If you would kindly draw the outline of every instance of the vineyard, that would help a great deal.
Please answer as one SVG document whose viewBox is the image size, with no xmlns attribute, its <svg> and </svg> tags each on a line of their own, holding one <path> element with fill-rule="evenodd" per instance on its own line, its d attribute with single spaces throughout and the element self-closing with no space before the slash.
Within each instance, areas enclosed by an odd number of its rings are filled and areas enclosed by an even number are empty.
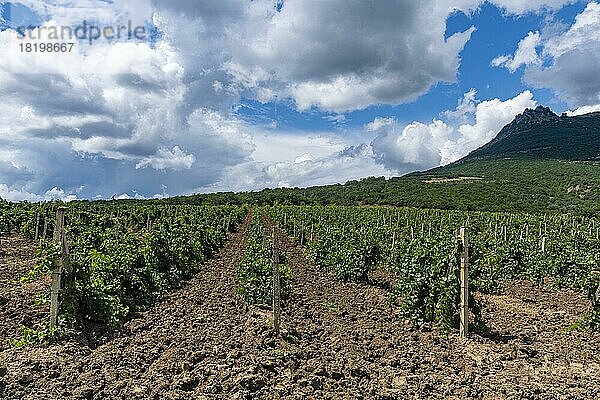
<svg viewBox="0 0 600 400">
<path fill-rule="evenodd" d="M 470 261 L 470 285 L 475 292 L 492 293 L 498 290 L 501 282 L 511 279 L 531 280 L 538 285 L 565 286 L 575 287 L 587 296 L 592 305 L 588 315 L 580 324 L 597 330 L 600 326 L 600 254 L 599 221 L 594 218 L 559 216 L 538 216 L 523 214 L 503 214 L 432 210 L 340 207 L 275 207 L 268 210 L 274 219 L 307 250 L 317 264 L 338 278 L 348 280 L 366 280 L 370 271 L 381 266 L 393 272 L 398 280 L 394 295 L 416 326 L 435 321 L 447 330 L 456 325 L 455 318 L 458 314 L 460 247 L 458 230 L 462 225 L 471 231 L 471 243 L 468 250 Z M 477 310 L 474 299 L 470 299 L 473 309 Z"/>
<path fill-rule="evenodd" d="M 320 398 L 396 398 L 402 394 L 412 398 L 434 397 L 487 398 L 499 385 L 505 392 L 501 398 L 546 398 L 568 392 L 567 398 L 595 398 L 600 389 L 593 378 L 600 370 L 600 358 L 596 349 L 600 326 L 600 220 L 594 217 L 432 210 L 380 207 L 310 206 L 215 206 L 101 202 L 60 204 L 0 203 L 0 259 L 8 277 L 0 294 L 5 336 L 0 364 L 0 392 L 8 398 L 164 398 L 184 398 L 191 393 L 246 398 L 301 398 L 310 394 Z M 562 353 L 585 358 L 588 366 L 578 373 L 578 382 L 573 386 L 571 369 L 553 368 L 558 388 L 541 379 L 530 388 L 521 380 L 528 365 L 543 356 L 547 367 L 563 365 Z M 20 319 L 10 309 L 16 289 L 25 294 L 17 300 L 29 304 L 31 317 Z M 467 307 L 472 329 L 467 339 L 458 338 L 462 307 Z M 466 259 L 468 263 L 468 290 L 465 301 L 461 296 Z M 492 362 L 502 366 L 497 377 L 488 377 Z M 450 368 L 463 378 L 456 380 L 438 372 Z M 32 258 L 25 269 L 15 267 L 22 258 Z M 485 383 L 475 391 L 474 377 Z M 31 247 L 32 256 L 17 255 Z M 519 322 L 518 314 L 534 310 Z M 509 385 L 516 378 L 520 392 Z"/>
<path fill-rule="evenodd" d="M 175 209 L 167 207 L 113 207 L 109 205 L 84 205 L 69 208 L 61 224 L 66 225 L 65 242 L 61 251 L 60 239 L 51 241 L 46 238 L 56 237 L 54 216 L 59 205 L 28 206 L 4 204 L 0 216 L 0 232 L 8 234 L 16 231 L 31 239 L 41 239 L 38 251 L 40 262 L 21 281 L 34 280 L 55 270 L 57 262 L 63 251 L 69 266 L 62 271 L 61 301 L 58 319 L 54 324 L 60 327 L 71 327 L 75 324 L 101 323 L 115 328 L 133 313 L 146 309 L 153 301 L 166 292 L 180 286 L 183 281 L 198 272 L 199 265 L 211 257 L 224 243 L 227 231 L 233 230 L 246 213 L 246 208 L 229 206 L 218 207 L 180 206 Z M 56 327 L 43 325 L 41 331 L 54 336 Z M 41 297 L 42 302 L 50 302 L 50 292 Z M 28 340 L 34 331 L 23 327 L 27 335 L 24 339 Z"/>
</svg>

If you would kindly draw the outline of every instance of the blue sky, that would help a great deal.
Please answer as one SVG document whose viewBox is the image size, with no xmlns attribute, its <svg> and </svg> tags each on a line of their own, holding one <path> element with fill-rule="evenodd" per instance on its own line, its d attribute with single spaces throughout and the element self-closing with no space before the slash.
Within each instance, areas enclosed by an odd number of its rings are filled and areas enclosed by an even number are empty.
<svg viewBox="0 0 600 400">
<path fill-rule="evenodd" d="M 452 162 L 493 138 L 500 128 L 526 108 L 545 104 L 558 113 L 580 114 L 600 109 L 600 5 L 595 1 L 543 0 L 457 0 L 397 1 L 236 0 L 178 1 L 164 0 L 31 0 L 23 1 L 0 1 L 0 96 L 0 197 L 12 200 L 30 200 L 126 197 L 158 197 L 199 192 L 259 190 L 266 187 L 323 185 L 371 176 L 395 176 Z M 53 41 L 57 38 L 19 39 L 15 30 L 80 26 L 83 21 L 101 28 L 132 24 L 149 30 L 146 40 L 97 38 L 91 46 L 86 40 L 61 39 L 57 42 L 75 42 L 72 53 L 21 52 L 21 44 Z"/>
<path fill-rule="evenodd" d="M 444 111 L 455 107 L 458 98 L 474 87 L 482 99 L 497 98 L 506 100 L 528 89 L 532 91 L 536 100 L 540 103 L 551 107 L 556 113 L 570 109 L 568 105 L 550 90 L 531 87 L 522 81 L 523 68 L 516 73 L 511 73 L 506 69 L 493 67 L 490 62 L 500 54 L 514 53 L 518 43 L 528 32 L 541 29 L 549 15 L 568 25 L 573 24 L 575 17 L 586 7 L 586 2 L 579 2 L 566 6 L 552 13 L 528 13 L 524 15 L 511 15 L 488 2 L 469 15 L 459 11 L 448 16 L 446 31 L 446 37 L 465 30 L 474 25 L 477 29 L 461 53 L 462 60 L 458 72 L 458 81 L 452 84 L 440 83 L 415 101 L 399 105 L 376 105 L 346 114 L 345 129 L 359 128 L 381 115 L 393 116 L 402 123 L 407 124 L 416 120 L 430 120 Z M 293 102 L 272 102 L 265 104 L 249 99 L 243 99 L 241 103 L 248 106 L 240 109 L 239 115 L 253 121 L 259 120 L 272 122 L 276 118 L 281 125 L 291 129 L 311 130 L 334 129 L 340 125 L 323 118 L 325 114 L 316 110 L 312 113 L 301 113 L 296 110 Z M 498 35 L 500 29 L 502 34 Z"/>
</svg>

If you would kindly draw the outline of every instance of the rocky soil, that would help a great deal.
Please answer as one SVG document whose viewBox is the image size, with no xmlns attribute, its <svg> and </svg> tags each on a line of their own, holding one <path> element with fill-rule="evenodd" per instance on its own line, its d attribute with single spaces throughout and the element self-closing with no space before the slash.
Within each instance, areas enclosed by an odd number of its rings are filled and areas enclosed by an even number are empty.
<svg viewBox="0 0 600 400">
<path fill-rule="evenodd" d="M 31 326 L 46 316 L 47 307 L 34 305 L 36 298 L 44 293 L 50 282 L 49 276 L 35 281 L 20 283 L 20 278 L 24 278 L 37 262 L 35 253 L 36 249 L 36 244 L 17 235 L 0 238 L 0 351 L 11 347 L 9 339 L 21 336 L 21 326 Z"/>
<path fill-rule="evenodd" d="M 14 282 L 15 278 L 24 274 L 34 261 L 32 244 L 15 237 L 9 239 L 11 251 L 0 257 L 2 279 L 0 283 L 0 331 L 4 338 L 0 354 L 0 398 L 11 399 L 401 399 L 600 399 L 600 334 L 588 332 L 565 332 L 565 327 L 581 318 L 588 305 L 584 298 L 570 290 L 554 291 L 539 289 L 526 282 L 509 282 L 501 295 L 479 296 L 484 304 L 484 318 L 491 332 L 476 332 L 466 341 L 452 333 L 445 339 L 433 328 L 416 331 L 404 320 L 400 310 L 388 303 L 393 277 L 382 271 L 375 271 L 369 283 L 357 284 L 339 282 L 326 275 L 307 259 L 303 250 L 282 234 L 282 246 L 294 271 L 292 295 L 284 307 L 281 336 L 273 335 L 269 308 L 247 307 L 236 295 L 236 267 L 244 253 L 248 236 L 247 220 L 214 260 L 207 262 L 199 273 L 182 288 L 161 299 L 151 309 L 128 322 L 122 331 L 89 341 L 74 333 L 57 343 L 40 347 L 14 348 L 5 338 L 18 336 L 19 326 L 41 319 L 45 310 L 35 306 L 33 300 L 48 282 L 25 285 Z"/>
</svg>

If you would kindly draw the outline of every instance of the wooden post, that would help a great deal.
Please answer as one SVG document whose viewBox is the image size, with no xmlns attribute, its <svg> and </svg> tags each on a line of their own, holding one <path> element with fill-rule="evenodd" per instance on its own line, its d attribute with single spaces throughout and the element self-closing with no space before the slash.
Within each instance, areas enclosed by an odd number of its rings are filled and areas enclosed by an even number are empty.
<svg viewBox="0 0 600 400">
<path fill-rule="evenodd" d="M 280 330 L 281 307 L 280 300 L 280 285 L 279 264 L 278 235 L 276 227 L 273 227 L 273 324 L 276 335 L 278 335 Z"/>
<path fill-rule="evenodd" d="M 393 234 L 392 239 L 391 251 L 393 251 L 395 246 L 396 238 L 396 233 L 394 230 Z"/>
<path fill-rule="evenodd" d="M 43 232 L 43 239 L 45 240 L 47 236 L 47 229 L 48 225 L 47 222 L 47 218 L 45 215 L 44 219 Z"/>
<path fill-rule="evenodd" d="M 596 291 L 595 296 L 595 297 L 593 305 L 595 306 L 599 304 L 600 304 L 600 287 L 599 285 Z M 600 271 L 592 271 L 593 274 L 600 275 Z"/>
<path fill-rule="evenodd" d="M 469 332 L 469 307 L 468 303 L 469 289 L 468 285 L 469 263 L 469 247 L 468 232 L 466 227 L 460 227 L 460 236 L 462 244 L 461 265 L 460 270 L 461 292 L 460 319 L 460 336 L 467 339 Z"/>
<path fill-rule="evenodd" d="M 59 294 L 61 287 L 61 280 L 64 263 L 68 250 L 66 247 L 66 236 L 64 228 L 64 220 L 66 209 L 67 208 L 61 207 L 56 210 L 56 218 L 54 227 L 53 242 L 60 246 L 60 256 L 55 260 L 54 269 L 52 273 L 51 292 L 50 319 L 50 327 L 52 328 L 56 327 L 59 310 Z"/>
<path fill-rule="evenodd" d="M 542 245 L 541 250 L 542 248 L 542 254 L 545 254 L 546 252 L 546 242 L 547 238 L 544 236 L 542 239 Z"/>
<path fill-rule="evenodd" d="M 36 212 L 36 217 L 35 234 L 35 240 L 37 241 L 39 238 L 39 226 L 40 216 L 38 212 Z"/>
</svg>

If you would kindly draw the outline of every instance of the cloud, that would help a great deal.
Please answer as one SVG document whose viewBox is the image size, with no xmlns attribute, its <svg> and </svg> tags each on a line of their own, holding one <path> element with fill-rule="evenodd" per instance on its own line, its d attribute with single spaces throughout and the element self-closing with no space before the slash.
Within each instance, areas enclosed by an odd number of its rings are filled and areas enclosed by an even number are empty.
<svg viewBox="0 0 600 400">
<path fill-rule="evenodd" d="M 447 110 L 442 113 L 444 117 L 461 122 L 466 122 L 468 116 L 474 114 L 476 110 L 477 101 L 476 100 L 477 90 L 473 88 L 466 92 L 463 97 L 459 102 L 455 110 Z"/>
<path fill-rule="evenodd" d="M 515 116 L 521 113 L 527 108 L 535 108 L 538 104 L 533 98 L 533 94 L 527 90 L 513 98 L 503 101 L 498 98 L 479 102 L 476 107 L 474 115 L 474 123 L 470 124 L 461 124 L 457 129 L 459 135 L 457 140 L 454 140 L 451 145 L 444 149 L 442 164 L 454 161 L 466 155 L 473 150 L 492 140 L 501 129 L 513 120 Z"/>
<path fill-rule="evenodd" d="M 232 64 L 238 70 L 246 70 L 248 75 L 263 77 L 249 87 L 265 84 L 277 89 L 282 97 L 290 96 L 294 100 L 299 110 L 307 110 L 314 107 L 329 111 L 340 112 L 361 109 L 373 104 L 398 104 L 410 101 L 427 92 L 431 86 L 441 81 L 455 83 L 460 52 L 473 33 L 474 27 L 444 40 L 445 21 L 449 9 L 435 2 L 385 2 L 373 8 L 369 2 L 336 0 L 324 3 L 316 0 L 308 0 L 303 2 L 286 2 L 281 12 L 272 14 L 260 23 L 254 23 L 239 33 L 232 51 Z M 386 40 L 382 38 L 404 38 L 401 40 Z"/>
<path fill-rule="evenodd" d="M 67 202 L 77 200 L 77 195 L 67 194 L 62 188 L 55 187 L 47 191 L 42 195 L 40 195 L 22 190 L 10 188 L 5 184 L 0 184 L 0 199 L 11 201 L 28 201 L 32 202 L 53 201 L 59 200 Z"/>
<path fill-rule="evenodd" d="M 380 131 L 385 128 L 396 125 L 396 119 L 392 117 L 388 118 L 376 117 L 372 122 L 368 123 L 365 127 L 368 132 L 376 132 Z"/>
<path fill-rule="evenodd" d="M 535 66 L 539 67 L 541 65 L 541 61 L 536 49 L 536 47 L 540 45 L 540 36 L 539 32 L 529 32 L 527 36 L 519 42 L 517 50 L 513 56 L 503 55 L 492 60 L 492 65 L 497 67 L 500 66 L 505 66 L 509 71 L 514 73 L 521 65 L 530 66 Z"/>
<path fill-rule="evenodd" d="M 395 125 L 386 125 L 382 132 L 373 140 L 372 145 L 375 155 L 386 167 L 403 173 L 415 170 L 422 170 L 427 169 L 455 161 L 494 138 L 501 128 L 513 120 L 516 115 L 522 112 L 527 108 L 533 108 L 537 105 L 530 91 L 526 91 L 511 99 L 504 101 L 497 99 L 488 100 L 475 103 L 476 92 L 470 90 L 459 102 L 457 109 L 449 112 L 442 113 L 442 115 L 450 116 L 456 121 L 463 121 L 467 119 L 473 119 L 473 123 L 465 123 L 453 125 L 441 120 L 435 119 L 430 123 L 414 122 L 400 129 Z"/>
<path fill-rule="evenodd" d="M 264 131 L 255 133 L 252 140 L 255 146 L 255 150 L 252 154 L 252 159 L 257 162 L 266 163 L 278 163 L 293 160 L 307 155 L 312 159 L 316 159 L 330 156 L 345 149 L 347 147 L 360 142 L 328 132 L 313 132 L 309 133 L 293 132 L 280 132 L 274 136 L 271 132 Z"/>
<path fill-rule="evenodd" d="M 245 15 L 234 22 L 238 25 L 225 40 L 230 59 L 226 64 L 226 69 L 246 95 L 264 99 L 277 94 L 279 98 L 291 97 L 299 110 L 306 111 L 315 107 L 323 111 L 344 112 L 362 109 L 375 104 L 400 104 L 413 101 L 439 82 L 455 83 L 460 60 L 460 53 L 475 31 L 472 27 L 445 39 L 446 21 L 449 13 L 458 10 L 470 13 L 482 4 L 482 0 L 410 1 L 395 1 L 379 2 L 375 8 L 371 2 L 338 0 L 326 1 L 306 0 L 285 2 L 277 13 L 274 9 L 272 1 L 256 1 L 236 15 Z M 557 9 L 573 1 L 557 0 L 495 0 L 494 4 L 510 13 L 519 14 L 547 9 Z"/>
<path fill-rule="evenodd" d="M 566 111 L 567 116 L 571 116 L 569 117 L 575 116 L 584 115 L 589 113 L 600 112 L 600 104 L 596 104 L 596 105 L 587 106 L 583 106 L 571 111 Z"/>
<path fill-rule="evenodd" d="M 380 159 L 388 168 L 392 168 L 401 171 L 405 171 L 419 169 L 425 169 L 431 166 L 435 166 L 440 165 L 442 158 L 439 150 L 446 144 L 453 129 L 444 122 L 439 120 L 434 119 L 432 123 L 426 124 L 416 122 L 409 124 L 396 134 L 395 130 L 385 133 L 374 140 L 372 145 Z"/>
<path fill-rule="evenodd" d="M 576 3 L 579 0 L 491 0 L 490 2 L 501 8 L 505 9 L 508 13 L 518 15 L 525 14 L 531 12 L 538 12 L 545 9 L 556 10 L 561 8 L 568 4 Z"/>
<path fill-rule="evenodd" d="M 292 135 L 272 141 L 265 136 L 263 140 L 253 140 L 257 147 L 252 161 L 233 166 L 226 171 L 223 181 L 201 189 L 205 191 L 230 190 L 223 186 L 223 182 L 238 190 L 250 190 L 257 187 L 302 187 L 335 183 L 367 176 L 393 176 L 417 170 L 422 170 L 453 162 L 489 141 L 518 114 L 537 105 L 531 92 L 526 91 L 508 100 L 493 99 L 482 101 L 476 100 L 476 90 L 469 90 L 458 102 L 456 109 L 441 114 L 449 120 L 433 119 L 431 123 L 415 122 L 401 127 L 394 117 L 378 117 L 364 126 L 364 131 L 344 142 L 338 137 L 323 134 L 313 137 L 299 138 Z M 375 135 L 371 142 L 365 142 L 365 134 Z M 274 155 L 279 149 L 285 153 Z M 326 149 L 335 150 L 328 154 Z"/>
<path fill-rule="evenodd" d="M 550 88 L 563 100 L 576 107 L 600 103 L 600 82 L 597 78 L 600 74 L 600 3 L 593 1 L 577 16 L 573 25 L 564 30 L 550 29 L 547 35 L 531 32 L 520 42 L 517 50 L 513 56 L 502 56 L 494 60 L 493 64 L 507 67 L 511 72 L 515 72 L 521 65 L 525 65 L 524 81 L 532 86 L 540 88 Z"/>
<path fill-rule="evenodd" d="M 110 25 L 127 22 L 150 27 L 158 34 L 147 41 L 98 41 L 92 46 L 79 42 L 66 54 L 22 53 L 17 48 L 23 41 L 11 30 L 0 31 L 0 195 L 13 199 L 82 198 L 109 198 L 114 194 L 143 198 L 205 190 L 333 183 L 368 175 L 389 175 L 446 162 L 485 138 L 496 125 L 477 113 L 484 102 L 477 102 L 474 90 L 466 94 L 458 108 L 429 123 L 415 123 L 403 128 L 391 116 L 373 120 L 362 132 L 348 132 L 343 125 L 333 132 L 305 133 L 264 128 L 243 120 L 234 113 L 243 98 L 264 102 L 287 101 L 301 111 L 313 111 L 340 124 L 349 123 L 344 113 L 380 104 L 399 104 L 413 101 L 441 82 L 456 82 L 462 50 L 476 30 L 472 27 L 445 39 L 447 15 L 457 9 L 469 12 L 481 5 L 481 0 L 447 0 L 367 2 L 358 0 L 288 1 L 190 0 L 45 0 L 14 1 L 31 9 L 46 27 L 80 24 L 84 20 Z M 533 11 L 566 3 L 555 1 L 497 1 L 493 3 L 512 13 Z M 460 130 L 458 124 L 467 124 L 471 118 L 480 122 L 474 133 Z M 459 135 L 467 142 L 459 147 Z"/>
<path fill-rule="evenodd" d="M 183 63 L 175 48 L 164 40 L 156 44 L 131 42 L 76 44 L 71 52 L 57 56 L 46 53 L 23 53 L 15 50 L 22 41 L 12 30 L 0 31 L 0 95 L 4 98 L 0 108 L 0 151 L 11 154 L 10 162 L 0 163 L 0 178 L 11 198 L 31 199 L 30 194 L 45 193 L 49 188 L 60 187 L 68 195 L 84 185 L 83 197 L 109 197 L 114 193 L 130 192 L 135 189 L 147 198 L 163 191 L 162 186 L 166 185 L 171 193 L 187 193 L 199 184 L 210 184 L 219 180 L 225 167 L 245 161 L 253 150 L 242 123 L 196 103 L 196 108 L 188 111 L 185 107 L 189 88 Z M 49 21 L 44 26 L 57 26 L 57 22 Z"/>
<path fill-rule="evenodd" d="M 149 166 L 157 170 L 163 171 L 169 169 L 177 171 L 186 169 L 190 169 L 196 160 L 195 156 L 191 154 L 187 154 L 178 147 L 180 146 L 174 146 L 171 150 L 163 147 L 159 148 L 156 154 L 142 159 L 141 161 L 136 164 L 135 168 L 138 169 L 145 168 Z"/>
<path fill-rule="evenodd" d="M 377 161 L 372 148 L 367 144 L 361 144 L 356 146 L 351 146 L 327 156 L 315 157 L 310 154 L 303 154 L 292 160 L 276 162 L 250 162 L 241 164 L 228 168 L 223 179 L 215 184 L 199 188 L 202 192 L 229 191 L 245 191 L 268 187 L 305 187 L 319 185 L 333 184 L 368 176 L 391 176 L 395 173 Z"/>
</svg>

